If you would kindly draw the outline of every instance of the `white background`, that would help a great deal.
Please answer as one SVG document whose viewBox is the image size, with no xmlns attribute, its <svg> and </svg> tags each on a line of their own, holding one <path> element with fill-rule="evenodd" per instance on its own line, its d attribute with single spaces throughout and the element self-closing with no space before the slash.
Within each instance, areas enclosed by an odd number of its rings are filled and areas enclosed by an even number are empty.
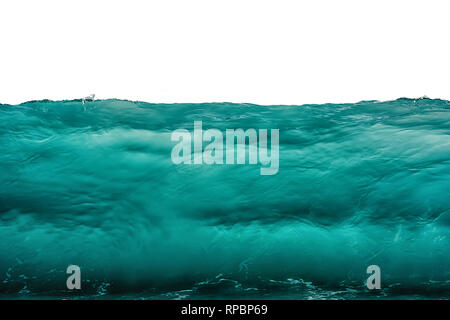
<svg viewBox="0 0 450 320">
<path fill-rule="evenodd" d="M 434 98 L 450 98 L 450 0 L 390 0 L 364 1 L 360 0 L 270 1 L 225 0 L 97 1 L 69 0 L 42 1 L 0 0 L 0 103 L 16 103 L 37 99 L 72 99 L 95 93 L 100 98 L 118 98 L 156 102 L 247 102 L 263 104 L 291 104 L 337 102 L 352 102 L 375 99 L 382 100 L 427 95 Z"/>
</svg>

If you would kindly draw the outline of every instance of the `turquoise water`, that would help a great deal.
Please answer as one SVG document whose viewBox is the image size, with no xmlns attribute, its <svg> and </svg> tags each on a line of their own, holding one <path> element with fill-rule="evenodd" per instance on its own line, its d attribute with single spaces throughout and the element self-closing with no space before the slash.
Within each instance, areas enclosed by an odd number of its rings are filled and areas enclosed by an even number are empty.
<svg viewBox="0 0 450 320">
<path fill-rule="evenodd" d="M 266 106 L 225 103 L 186 104 L 156 104 L 118 100 L 99 100 L 82 105 L 81 101 L 36 101 L 15 105 L 0 105 L 0 298 L 111 298 L 115 299 L 264 298 L 275 299 L 450 298 L 450 101 L 428 99 L 399 99 L 386 102 L 369 101 L 357 103 L 291 106 Z M 279 129 L 279 170 L 276 175 L 262 176 L 256 165 L 175 165 L 171 160 L 171 151 L 175 144 L 170 138 L 172 131 L 181 128 L 192 130 L 194 122 L 201 120 L 204 129 L 213 128 L 224 131 L 229 128 Z M 71 264 L 81 266 L 82 290 L 73 292 L 66 288 L 66 267 Z M 365 285 L 367 267 L 373 263 L 381 267 L 381 290 L 369 291 Z"/>
</svg>

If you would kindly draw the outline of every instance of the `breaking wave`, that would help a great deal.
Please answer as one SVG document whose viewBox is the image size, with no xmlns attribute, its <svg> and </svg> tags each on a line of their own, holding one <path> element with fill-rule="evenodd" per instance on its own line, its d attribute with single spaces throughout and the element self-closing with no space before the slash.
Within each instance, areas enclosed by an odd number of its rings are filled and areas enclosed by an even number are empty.
<svg viewBox="0 0 450 320">
<path fill-rule="evenodd" d="M 0 297 L 50 298 L 140 298 L 163 299 L 212 298 L 356 299 L 361 298 L 450 298 L 450 276 L 450 101 L 434 99 L 402 99 L 387 102 L 367 101 L 351 104 L 272 106 L 224 103 L 184 104 L 156 104 L 118 100 L 100 100 L 82 104 L 80 100 L 64 101 L 34 101 L 17 105 L 0 105 Z M 279 172 L 272 176 L 260 176 L 259 169 L 249 165 L 174 165 L 170 156 L 174 143 L 170 138 L 171 132 L 182 127 L 191 131 L 196 120 L 201 120 L 205 129 L 249 128 L 280 129 Z M 80 265 L 82 272 L 82 291 L 72 292 L 66 289 L 66 267 L 71 264 Z M 380 265 L 383 289 L 374 293 L 365 288 L 366 268 L 372 264 Z"/>
</svg>

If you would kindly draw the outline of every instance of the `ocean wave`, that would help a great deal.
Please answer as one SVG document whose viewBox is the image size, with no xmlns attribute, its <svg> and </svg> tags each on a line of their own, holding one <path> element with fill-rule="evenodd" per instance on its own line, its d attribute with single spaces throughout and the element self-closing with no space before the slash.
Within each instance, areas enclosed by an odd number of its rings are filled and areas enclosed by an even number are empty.
<svg viewBox="0 0 450 320">
<path fill-rule="evenodd" d="M 367 297 L 365 268 L 372 263 L 382 267 L 384 297 L 405 296 L 448 297 L 450 273 L 449 243 L 450 211 L 450 101 L 435 99 L 402 99 L 392 101 L 364 101 L 353 104 L 271 106 L 225 103 L 179 104 L 155 104 L 122 100 L 99 100 L 82 104 L 81 100 L 61 101 L 34 101 L 16 105 L 0 105 L 0 241 L 0 296 L 76 296 L 65 289 L 65 268 L 70 264 L 79 265 L 83 271 L 83 297 L 121 296 L 151 298 L 234 297 L 353 298 Z M 257 167 L 250 165 L 175 165 L 171 160 L 171 133 L 178 129 L 193 130 L 194 121 L 202 121 L 204 129 L 213 128 L 222 131 L 231 128 L 279 129 L 279 171 L 275 176 L 261 176 Z"/>
</svg>

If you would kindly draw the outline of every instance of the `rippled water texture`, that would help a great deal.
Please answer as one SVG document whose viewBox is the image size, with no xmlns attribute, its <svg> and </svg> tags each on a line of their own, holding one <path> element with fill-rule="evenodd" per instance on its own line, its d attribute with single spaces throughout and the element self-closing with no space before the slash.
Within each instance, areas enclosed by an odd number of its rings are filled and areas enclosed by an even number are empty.
<svg viewBox="0 0 450 320">
<path fill-rule="evenodd" d="M 15 105 L 0 105 L 0 298 L 139 298 L 172 299 L 195 298 L 349 299 L 370 298 L 450 298 L 450 211 L 450 101 L 399 99 L 395 101 L 293 106 L 265 106 L 225 103 L 191 104 L 155 104 L 115 100 L 100 100 L 82 105 L 81 101 L 38 101 Z M 181 128 L 192 130 L 196 120 L 202 120 L 204 129 L 263 128 L 280 130 L 280 167 L 277 175 L 261 176 L 256 165 L 174 165 L 171 160 L 171 150 L 176 143 L 170 140 L 171 131 Z M 71 264 L 80 265 L 82 273 L 82 290 L 73 293 L 66 288 L 66 267 Z M 375 292 L 365 289 L 366 267 L 372 264 L 380 265 L 382 290 Z"/>
</svg>

